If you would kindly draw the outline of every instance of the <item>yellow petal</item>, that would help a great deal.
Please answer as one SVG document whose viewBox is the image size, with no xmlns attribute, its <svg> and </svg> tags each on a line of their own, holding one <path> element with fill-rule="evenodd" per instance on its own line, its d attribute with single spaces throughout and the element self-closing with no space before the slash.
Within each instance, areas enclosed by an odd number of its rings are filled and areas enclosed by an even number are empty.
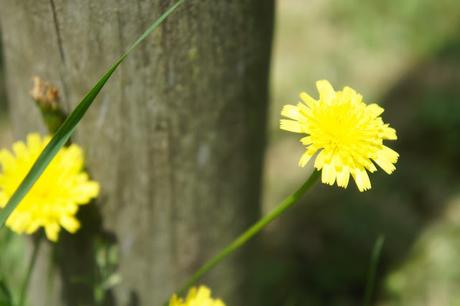
<svg viewBox="0 0 460 306">
<path fill-rule="evenodd" d="M 396 130 L 392 128 L 391 128 L 386 125 L 383 131 L 384 132 L 383 137 L 385 139 L 391 140 L 395 140 L 397 139 Z"/>
<path fill-rule="evenodd" d="M 330 163 L 332 155 L 332 152 L 327 150 L 324 150 L 324 149 L 319 152 L 317 157 L 316 158 L 314 167 L 318 170 L 321 170 L 325 165 L 326 164 Z M 314 146 L 313 145 L 309 147 L 309 148 Z"/>
<path fill-rule="evenodd" d="M 306 145 L 307 146 L 313 143 L 312 137 L 311 136 L 307 136 L 305 137 L 304 137 L 300 140 L 302 144 Z"/>
<path fill-rule="evenodd" d="M 311 97 L 311 96 L 304 92 L 303 91 L 300 95 L 301 100 L 310 108 L 312 108 L 316 105 L 317 101 Z"/>
<path fill-rule="evenodd" d="M 296 106 L 300 115 L 299 120 L 300 121 L 305 123 L 309 122 L 308 121 L 307 117 L 311 114 L 311 108 L 310 108 L 303 103 L 298 103 Z"/>
<path fill-rule="evenodd" d="M 58 238 L 58 234 L 60 229 L 58 224 L 54 223 L 49 223 L 45 225 L 45 232 L 47 237 L 50 241 L 57 242 Z"/>
<path fill-rule="evenodd" d="M 322 169 L 322 182 L 329 185 L 333 185 L 335 181 L 336 175 L 335 167 L 334 166 L 329 164 L 325 164 Z"/>
<path fill-rule="evenodd" d="M 335 97 L 336 93 L 331 84 L 326 80 L 321 80 L 316 82 L 316 86 L 320 96 L 320 100 L 325 102 L 328 103 L 332 101 Z"/>
<path fill-rule="evenodd" d="M 337 185 L 341 187 L 346 188 L 348 185 L 350 173 L 348 169 L 349 168 L 343 167 L 340 172 L 337 172 Z"/>
<path fill-rule="evenodd" d="M 32 133 L 27 135 L 27 147 L 32 151 L 41 151 L 43 148 L 43 144 L 42 140 L 41 136 L 37 133 Z"/>
<path fill-rule="evenodd" d="M 299 122 L 291 120 L 285 119 L 281 119 L 280 122 L 280 129 L 292 132 L 298 133 L 302 133 L 302 127 Z"/>
<path fill-rule="evenodd" d="M 367 110 L 373 117 L 377 117 L 381 115 L 384 111 L 384 109 L 378 105 L 374 103 L 375 104 L 370 104 L 367 106 Z"/>
<path fill-rule="evenodd" d="M 4 150 L 0 150 L 0 164 L 2 165 L 3 169 L 4 170 L 8 168 L 8 166 L 15 162 L 15 157 L 7 150 L 6 150 L 2 149 Z"/>
<path fill-rule="evenodd" d="M 360 192 L 362 192 L 370 189 L 371 187 L 371 185 L 369 177 L 365 169 L 355 169 L 352 173 L 353 177 L 358 188 Z"/>
<path fill-rule="evenodd" d="M 347 86 L 345 86 L 341 92 L 343 101 L 344 100 L 345 102 L 346 100 L 351 101 L 355 103 L 357 103 L 361 102 L 362 96 L 356 93 L 356 91 L 351 88 Z"/>
<path fill-rule="evenodd" d="M 0 191 L 0 207 L 4 207 L 8 201 L 9 200 L 9 196 L 8 196 L 2 191 Z"/>
<path fill-rule="evenodd" d="M 31 221 L 28 225 L 26 230 L 25 232 L 26 234 L 30 234 L 34 233 L 39 227 L 41 225 L 37 222 Z"/>
<path fill-rule="evenodd" d="M 79 221 L 75 218 L 70 216 L 63 216 L 60 221 L 60 223 L 67 231 L 71 233 L 75 233 L 80 227 L 80 225 Z"/>
<path fill-rule="evenodd" d="M 396 168 L 393 164 L 397 162 L 399 155 L 399 154 L 393 150 L 385 146 L 383 146 L 382 150 L 378 151 L 377 154 L 376 158 L 374 160 L 386 173 L 391 174 Z"/>
<path fill-rule="evenodd" d="M 301 157 L 301 159 L 299 161 L 299 166 L 301 167 L 305 167 L 309 161 L 311 159 L 312 155 L 311 156 L 307 150 Z"/>
<path fill-rule="evenodd" d="M 17 142 L 13 144 L 13 150 L 17 158 L 24 158 L 28 155 L 28 151 L 27 148 L 23 142 Z"/>
<path fill-rule="evenodd" d="M 169 304 L 169 306 L 181 306 L 183 304 L 181 299 L 177 297 L 178 296 L 174 294 L 171 298 Z"/>
<path fill-rule="evenodd" d="M 281 115 L 286 117 L 290 119 L 296 120 L 296 121 L 300 120 L 301 115 L 300 114 L 297 107 L 293 105 L 285 105 L 282 110 Z"/>
<path fill-rule="evenodd" d="M 91 199 L 96 198 L 99 194 L 100 190 L 100 186 L 98 182 L 86 180 L 85 181 L 79 182 L 74 188 L 73 192 L 75 201 L 80 204 L 85 204 L 89 203 Z"/>
<path fill-rule="evenodd" d="M 369 160 L 366 160 L 363 164 L 366 169 L 371 173 L 375 172 L 377 169 L 373 163 Z"/>
</svg>

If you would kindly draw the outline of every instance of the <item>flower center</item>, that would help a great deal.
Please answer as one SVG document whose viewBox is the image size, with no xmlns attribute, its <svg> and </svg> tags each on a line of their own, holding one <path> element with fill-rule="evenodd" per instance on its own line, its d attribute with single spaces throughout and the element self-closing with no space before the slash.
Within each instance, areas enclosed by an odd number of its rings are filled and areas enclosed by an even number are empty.
<svg viewBox="0 0 460 306">
<path fill-rule="evenodd" d="M 362 138 L 364 132 L 360 124 L 360 119 L 358 114 L 354 113 L 349 103 L 343 103 L 341 104 L 334 104 L 326 106 L 318 115 L 318 119 L 317 121 L 318 125 L 313 134 L 316 134 L 317 142 L 320 145 L 325 148 L 334 149 L 337 147 L 343 148 L 345 147 L 349 148 L 358 144 Z"/>
</svg>

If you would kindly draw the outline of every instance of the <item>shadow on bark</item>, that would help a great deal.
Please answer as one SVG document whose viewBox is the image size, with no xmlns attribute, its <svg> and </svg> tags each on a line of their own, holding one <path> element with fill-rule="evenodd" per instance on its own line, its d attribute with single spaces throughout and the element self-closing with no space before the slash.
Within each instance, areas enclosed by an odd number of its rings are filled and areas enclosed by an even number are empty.
<svg viewBox="0 0 460 306">
<path fill-rule="evenodd" d="M 102 226 L 102 217 L 96 202 L 92 202 L 80 208 L 77 216 L 81 223 L 81 229 L 75 234 L 63 234 L 58 244 L 53 247 L 53 256 L 60 273 L 62 281 L 62 300 L 66 301 L 66 305 L 70 306 L 85 305 L 96 305 L 111 306 L 116 305 L 115 299 L 110 290 L 110 279 L 116 276 L 117 262 L 117 239 L 114 234 L 104 230 Z M 134 303 L 133 306 L 138 305 Z"/>
</svg>

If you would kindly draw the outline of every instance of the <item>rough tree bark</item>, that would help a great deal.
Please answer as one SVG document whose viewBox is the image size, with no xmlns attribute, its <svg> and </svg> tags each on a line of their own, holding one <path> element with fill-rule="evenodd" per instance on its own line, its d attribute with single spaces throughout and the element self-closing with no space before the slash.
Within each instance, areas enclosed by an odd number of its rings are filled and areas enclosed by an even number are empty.
<svg viewBox="0 0 460 306">
<path fill-rule="evenodd" d="M 182 8 L 175 14 L 127 60 L 106 87 L 79 127 L 75 139 L 86 149 L 88 170 L 102 183 L 103 193 L 97 204 L 80 213 L 85 225 L 77 236 L 63 236 L 58 246 L 49 247 L 44 251 L 54 258 L 51 265 L 43 255 L 34 277 L 32 305 L 91 305 L 95 303 L 90 282 L 95 281 L 94 240 L 112 237 L 119 252 L 119 270 L 123 281 L 114 288 L 106 304 L 121 305 L 160 305 L 175 288 L 202 263 L 257 218 L 259 211 L 259 196 L 262 154 L 265 136 L 269 65 L 274 4 L 272 0 L 188 0 Z M 58 86 L 65 108 L 70 110 L 110 64 L 172 1 L 150 0 L 121 1 L 117 0 L 0 0 L 0 17 L 4 47 L 8 92 L 13 125 L 18 137 L 23 137 L 27 132 L 43 128 L 39 114 L 28 95 L 32 76 L 37 75 Z M 242 293 L 237 293 L 245 284 L 245 262 L 241 255 L 216 268 L 205 281 L 219 294 L 227 298 L 230 305 L 244 305 Z M 54 300 L 43 300 L 44 292 L 51 292 Z M 51 288 L 48 279 L 55 279 Z"/>
</svg>

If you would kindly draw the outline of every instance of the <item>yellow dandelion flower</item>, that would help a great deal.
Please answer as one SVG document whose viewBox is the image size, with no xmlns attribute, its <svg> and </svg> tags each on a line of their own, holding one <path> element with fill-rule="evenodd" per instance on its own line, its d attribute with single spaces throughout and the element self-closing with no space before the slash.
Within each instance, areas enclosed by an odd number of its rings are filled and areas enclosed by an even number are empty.
<svg viewBox="0 0 460 306">
<path fill-rule="evenodd" d="M 87 203 L 99 194 L 99 184 L 89 179 L 88 174 L 83 171 L 84 161 L 82 148 L 73 144 L 58 152 L 56 156 L 22 201 L 9 217 L 6 224 L 10 229 L 17 233 L 31 234 L 41 227 L 45 229 L 46 237 L 52 241 L 57 241 L 59 232 L 61 227 L 72 233 L 76 232 L 80 225 L 75 216 L 79 206 Z M 0 151 L 0 164 L 2 168 L 0 175 L 0 207 L 4 207 L 46 145 L 50 141 L 50 137 L 42 137 L 37 133 L 28 134 L 26 143 L 19 141 L 13 144 L 12 152 L 4 149 Z"/>
<path fill-rule="evenodd" d="M 396 131 L 387 124 L 385 124 L 380 116 L 384 110 L 376 104 L 364 104 L 362 96 L 350 87 L 345 87 L 340 91 L 336 92 L 328 81 L 322 80 L 316 83 L 319 94 L 319 99 L 315 100 L 306 93 L 301 93 L 300 97 L 302 101 L 296 105 L 285 105 L 280 114 L 290 119 L 280 119 L 280 129 L 307 135 L 300 140 L 306 147 L 306 151 L 300 159 L 299 164 L 302 168 L 316 155 L 314 166 L 317 170 L 322 170 L 321 174 L 322 182 L 331 185 L 335 182 L 341 187 L 347 187 L 350 173 L 354 179 L 359 190 L 364 191 L 372 188 L 367 171 L 372 172 L 377 171 L 374 163 L 380 166 L 386 173 L 391 174 L 395 169 L 395 164 L 399 156 L 397 152 L 383 145 L 383 140 L 397 140 Z"/>
<path fill-rule="evenodd" d="M 210 289 L 204 286 L 201 286 L 197 288 L 191 288 L 185 300 L 174 295 L 170 301 L 169 306 L 226 306 L 221 300 L 212 298 Z"/>
</svg>

